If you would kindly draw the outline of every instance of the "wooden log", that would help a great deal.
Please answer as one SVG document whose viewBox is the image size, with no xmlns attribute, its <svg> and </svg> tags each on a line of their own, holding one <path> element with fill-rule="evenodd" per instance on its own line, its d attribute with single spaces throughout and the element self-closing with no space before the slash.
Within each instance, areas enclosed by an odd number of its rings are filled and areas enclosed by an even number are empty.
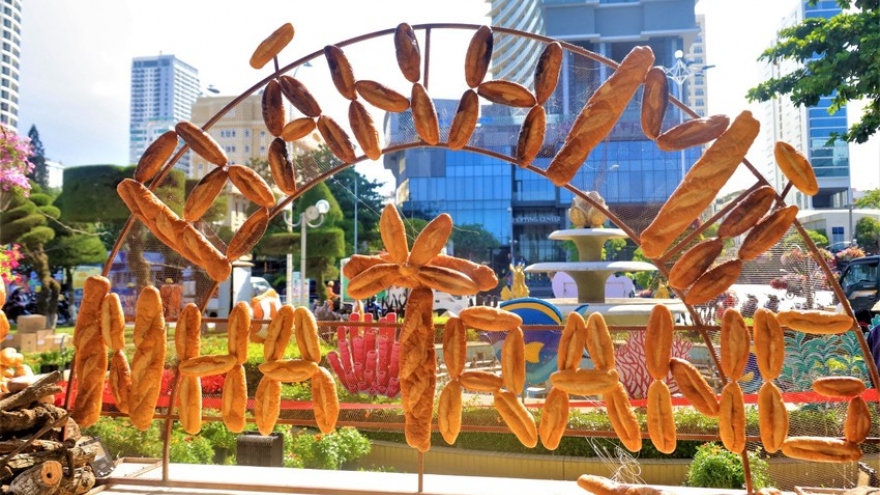
<svg viewBox="0 0 880 495">
<path fill-rule="evenodd" d="M 73 448 L 19 453 L 13 456 L 8 460 L 7 465 L 11 470 L 12 474 L 10 478 L 21 472 L 46 462 L 59 462 L 66 466 L 72 465 L 75 468 L 81 468 L 85 466 L 95 458 L 97 452 L 94 447 L 83 447 L 79 446 Z M 6 473 L 0 472 L 0 477 Z M 4 482 L 6 479 L 0 478 Z"/>
<path fill-rule="evenodd" d="M 44 426 L 55 422 L 67 414 L 65 410 L 49 404 L 38 404 L 31 409 L 25 409 L 14 411 L 0 411 L 0 438 L 7 438 L 11 436 L 18 437 L 23 437 L 38 430 Z"/>
<path fill-rule="evenodd" d="M 42 377 L 23 390 L 1 400 L 0 401 L 0 411 L 6 411 L 30 406 L 34 402 L 47 395 L 57 394 L 62 391 L 61 387 L 55 384 L 61 379 L 61 373 L 57 370 Z"/>
<path fill-rule="evenodd" d="M 73 476 L 69 476 L 65 475 L 62 480 L 55 495 L 80 495 L 89 491 L 95 486 L 96 479 L 91 467 L 87 466 L 82 468 L 74 470 Z"/>
<path fill-rule="evenodd" d="M 16 495 L 53 495 L 57 490 L 62 480 L 63 475 L 61 463 L 53 461 L 48 461 L 32 468 L 18 475 L 11 483 L 9 487 L 9 492 Z"/>
</svg>

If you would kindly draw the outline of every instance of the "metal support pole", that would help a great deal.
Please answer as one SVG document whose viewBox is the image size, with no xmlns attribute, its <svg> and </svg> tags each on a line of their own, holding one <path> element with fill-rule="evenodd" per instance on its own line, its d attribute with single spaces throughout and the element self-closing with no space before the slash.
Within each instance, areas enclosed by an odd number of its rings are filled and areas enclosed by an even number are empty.
<svg viewBox="0 0 880 495">
<path fill-rule="evenodd" d="M 307 235 L 307 220 L 301 216 L 300 222 L 301 226 L 301 258 L 300 262 L 301 274 L 300 274 L 302 286 L 300 297 L 300 304 L 303 306 L 308 306 L 309 284 L 306 274 L 306 263 Z"/>
</svg>

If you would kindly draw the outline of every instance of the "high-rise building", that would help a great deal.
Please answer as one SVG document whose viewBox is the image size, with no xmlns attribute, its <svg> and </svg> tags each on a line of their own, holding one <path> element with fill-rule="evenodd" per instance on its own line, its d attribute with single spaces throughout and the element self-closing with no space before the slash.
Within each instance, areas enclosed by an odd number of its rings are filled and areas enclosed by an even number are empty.
<svg viewBox="0 0 880 495">
<path fill-rule="evenodd" d="M 2 57 L 0 80 L 0 123 L 13 131 L 17 131 L 19 102 L 20 58 L 21 39 L 22 5 L 21 0 L 3 0 L 1 18 L 3 23 L 2 30 L 2 49 L 0 53 Z"/>
<path fill-rule="evenodd" d="M 847 128 L 847 109 L 844 105 L 832 115 L 829 110 L 832 104 L 831 97 L 822 97 L 815 107 L 796 107 L 787 95 L 763 102 L 761 115 L 763 134 L 765 138 L 764 163 L 768 164 L 764 173 L 780 191 L 787 181 L 776 166 L 773 156 L 773 146 L 776 141 L 784 141 L 794 146 L 810 160 L 818 179 L 819 191 L 812 199 L 793 189 L 788 201 L 804 209 L 842 208 L 852 203 L 849 146 L 847 142 L 840 140 L 827 144 L 832 133 L 843 134 Z M 796 7 L 782 20 L 780 28 L 792 26 L 808 18 L 828 18 L 842 12 L 836 0 L 822 0 L 811 6 L 806 0 L 798 0 Z M 782 61 L 777 63 L 765 63 L 762 67 L 762 80 L 783 76 L 801 68 L 801 64 L 791 61 Z M 834 236 L 829 231 L 829 240 Z"/>
<path fill-rule="evenodd" d="M 518 80 L 525 80 L 534 69 L 533 65 L 542 48 L 542 44 L 525 38 L 502 37 L 493 48 L 492 65 L 493 79 Z M 519 1 L 501 0 L 487 0 L 491 5 L 489 14 L 493 25 L 510 28 L 537 34 L 544 34 L 544 25 L 540 0 L 523 0 Z"/>
<path fill-rule="evenodd" d="M 552 231 L 570 226 L 566 213 L 574 194 L 530 170 L 488 155 L 437 148 L 417 148 L 386 154 L 384 163 L 397 179 L 395 201 L 405 216 L 428 218 L 440 212 L 450 212 L 457 225 L 479 224 L 492 233 L 504 247 L 503 252 L 487 253 L 484 260 L 493 262 L 497 270 L 507 265 L 510 255 L 518 262 L 532 263 L 565 259 L 560 243 L 547 238 Z M 651 46 L 659 66 L 672 67 L 677 49 L 685 53 L 701 33 L 695 18 L 694 0 L 596 0 L 590 1 L 540 0 L 529 2 L 493 0 L 493 25 L 511 26 L 542 25 L 545 34 L 620 62 L 636 45 Z M 612 210 L 643 228 L 701 154 L 699 147 L 680 152 L 663 152 L 642 133 L 640 121 L 641 92 L 637 93 L 608 137 L 595 147 L 570 183 L 581 190 L 598 190 Z M 545 170 L 589 97 L 611 72 L 607 66 L 574 51 L 566 51 L 556 91 L 544 105 L 548 117 L 544 146 L 532 164 Z M 470 142 L 473 146 L 513 156 L 519 131 L 528 110 L 488 104 L 482 107 L 479 125 Z M 525 48 L 493 52 L 494 79 L 508 75 L 514 81 L 531 88 L 535 66 L 544 43 L 536 43 L 537 49 L 529 53 Z M 384 135 L 391 146 L 415 141 L 411 113 L 387 115 Z M 443 141 L 459 101 L 435 100 Z M 495 47 L 518 46 L 508 35 L 495 31 Z M 679 112 L 670 107 L 664 123 L 664 130 L 680 122 Z M 508 14 L 512 9 L 524 16 L 541 15 L 540 23 L 530 17 L 522 19 Z"/>
<path fill-rule="evenodd" d="M 231 163 L 249 165 L 252 159 L 267 160 L 269 147 L 274 138 L 267 130 L 262 115 L 262 94 L 254 94 L 245 99 L 214 123 L 208 132 L 225 151 Z M 233 96 L 200 96 L 192 107 L 192 121 L 198 125 L 202 125 L 217 114 L 236 98 Z M 225 224 L 236 230 L 247 219 L 250 202 L 229 186 L 228 212 Z M 321 139 L 316 131 L 311 135 L 288 144 L 291 156 L 317 149 Z M 192 154 L 192 170 L 190 176 L 199 180 L 216 167 L 197 154 Z M 266 177 L 267 181 L 271 183 L 271 178 Z"/>
<path fill-rule="evenodd" d="M 198 73 L 196 69 L 172 55 L 161 55 L 152 57 L 138 57 L 133 59 L 131 73 L 130 146 L 130 162 L 136 163 L 150 143 L 163 133 L 174 128 L 175 124 L 182 120 L 190 120 L 191 108 L 200 94 Z M 178 161 L 175 167 L 190 176 L 190 158 L 189 153 Z"/>
</svg>

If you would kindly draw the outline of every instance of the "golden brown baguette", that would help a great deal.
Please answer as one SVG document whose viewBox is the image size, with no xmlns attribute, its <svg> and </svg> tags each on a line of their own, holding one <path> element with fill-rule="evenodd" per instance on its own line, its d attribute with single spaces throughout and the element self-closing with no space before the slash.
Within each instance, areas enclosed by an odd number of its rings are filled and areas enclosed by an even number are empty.
<svg viewBox="0 0 880 495">
<path fill-rule="evenodd" d="M 519 327 L 509 331 L 502 346 L 501 367 L 504 386 L 509 391 L 519 394 L 523 391 L 526 378 L 524 333 Z"/>
<path fill-rule="evenodd" d="M 844 438 L 848 441 L 857 444 L 864 442 L 870 433 L 872 422 L 871 412 L 866 401 L 861 397 L 855 397 L 850 400 L 844 425 Z"/>
<path fill-rule="evenodd" d="M 335 120 L 325 114 L 318 118 L 317 124 L 317 128 L 331 152 L 338 158 L 346 163 L 354 163 L 356 160 L 355 150 L 350 137 Z"/>
<path fill-rule="evenodd" d="M 688 400 L 694 408 L 702 414 L 711 417 L 717 417 L 719 413 L 719 402 L 713 390 L 700 372 L 694 365 L 687 361 L 679 358 L 670 358 L 670 370 L 680 391 Z"/>
<path fill-rule="evenodd" d="M 178 410 L 179 419 L 182 427 L 186 432 L 192 435 L 196 434 L 201 430 L 202 418 L 202 398 L 201 381 L 199 377 L 191 376 L 181 376 L 179 381 Z"/>
<path fill-rule="evenodd" d="M 654 62 L 654 55 L 650 48 L 642 46 L 634 48 L 624 59 L 613 73 L 590 97 L 575 121 L 564 143 L 547 168 L 546 175 L 556 186 L 566 185 L 574 176 L 594 147 L 604 140 L 611 131 L 644 79 L 647 72 Z"/>
<path fill-rule="evenodd" d="M 280 84 L 277 79 L 272 79 L 267 84 L 262 93 L 261 106 L 263 119 L 267 129 L 273 136 L 279 137 L 287 120 L 286 111 Z"/>
<path fill-rule="evenodd" d="M 278 78 L 280 88 L 282 93 L 293 106 L 303 114 L 308 117 L 316 118 L 322 114 L 322 110 L 319 104 L 312 94 L 304 84 L 296 78 L 287 75 L 283 75 Z"/>
<path fill-rule="evenodd" d="M 660 257 L 670 245 L 709 205 L 742 161 L 759 131 L 760 124 L 747 110 L 738 116 L 727 130 L 716 140 L 693 166 L 650 224 L 639 237 L 644 255 L 653 259 Z"/>
<path fill-rule="evenodd" d="M 841 463 L 858 461 L 862 457 L 862 453 L 857 444 L 840 439 L 823 437 L 816 437 L 801 436 L 787 438 L 782 446 L 782 453 L 791 458 L 819 462 L 826 462 Z"/>
<path fill-rule="evenodd" d="M 428 264 L 443 248 L 452 230 L 453 224 L 451 216 L 445 213 L 442 213 L 429 222 L 418 236 L 414 242 L 406 264 L 412 267 L 421 267 Z"/>
<path fill-rule="evenodd" d="M 575 395 L 597 395 L 606 393 L 612 389 L 618 381 L 619 375 L 617 371 L 613 369 L 605 371 L 594 369 L 578 369 L 574 370 L 563 370 L 554 372 L 550 376 L 550 381 L 553 386 L 559 388 L 567 393 Z"/>
<path fill-rule="evenodd" d="M 227 343 L 228 353 L 236 358 L 236 362 L 243 365 L 247 360 L 248 334 L 250 329 L 252 317 L 252 310 L 248 303 L 240 301 L 233 306 L 228 318 L 227 333 Z"/>
<path fill-rule="evenodd" d="M 466 332 L 461 320 L 457 317 L 452 317 L 447 320 L 443 334 L 443 357 L 450 380 L 457 380 L 464 369 L 465 363 L 467 359 L 467 345 Z"/>
<path fill-rule="evenodd" d="M 287 142 L 295 141 L 308 135 L 314 131 L 317 125 L 315 119 L 310 117 L 302 117 L 293 120 L 287 123 L 282 130 L 281 139 Z"/>
<path fill-rule="evenodd" d="M 129 414 L 129 398 L 131 386 L 131 372 L 129 364 L 122 349 L 113 352 L 110 362 L 110 367 L 108 375 L 111 391 L 114 397 L 116 409 L 125 414 Z"/>
<path fill-rule="evenodd" d="M 200 353 L 201 319 L 201 314 L 196 304 L 192 303 L 188 303 L 182 309 L 178 317 L 175 329 L 175 349 L 179 360 L 183 361 L 190 358 L 197 357 Z"/>
<path fill-rule="evenodd" d="M 607 371 L 613 369 L 615 365 L 614 350 L 613 341 L 603 316 L 598 311 L 590 314 L 586 321 L 586 347 L 595 368 L 601 371 Z"/>
<path fill-rule="evenodd" d="M 249 62 L 252 68 L 256 69 L 260 69 L 277 55 L 284 48 L 290 43 L 294 36 L 294 28 L 291 23 L 285 23 L 277 29 L 264 40 L 260 43 L 252 55 Z"/>
<path fill-rule="evenodd" d="M 195 222 L 201 219 L 204 214 L 208 211 L 226 186 L 229 175 L 227 167 L 216 167 L 203 177 L 196 185 L 190 193 L 184 206 L 183 217 L 187 222 Z"/>
<path fill-rule="evenodd" d="M 239 228 L 230 240 L 227 247 L 226 256 L 229 260 L 235 260 L 244 255 L 250 252 L 253 247 L 258 243 L 267 229 L 270 218 L 270 210 L 267 208 L 260 208 L 251 215 Z"/>
<path fill-rule="evenodd" d="M 567 426 L 570 408 L 568 394 L 561 390 L 556 388 L 551 388 L 545 399 L 541 416 L 541 420 L 538 426 L 538 434 L 541 442 L 545 448 L 552 451 L 557 448 Z"/>
<path fill-rule="evenodd" d="M 252 169 L 248 167 L 240 165 L 228 165 L 229 178 L 231 182 L 246 198 L 260 206 L 267 208 L 272 208 L 275 204 L 275 198 L 270 187 L 260 175 Z"/>
<path fill-rule="evenodd" d="M 721 327 L 721 368 L 727 378 L 737 382 L 742 376 L 748 361 L 750 350 L 750 334 L 743 318 L 739 311 L 733 307 L 724 311 Z"/>
<path fill-rule="evenodd" d="M 264 376 L 259 383 L 254 399 L 254 419 L 260 434 L 266 436 L 271 434 L 277 421 L 280 412 L 281 390 L 281 383 Z"/>
<path fill-rule="evenodd" d="M 471 89 L 467 89 L 463 94 L 454 117 L 451 124 L 447 141 L 450 149 L 459 150 L 466 146 L 476 126 L 480 111 L 479 98 L 476 92 Z"/>
<path fill-rule="evenodd" d="M 501 389 L 504 384 L 502 377 L 487 371 L 477 370 L 467 370 L 460 373 L 459 380 L 463 388 L 473 391 L 480 392 L 494 392 Z"/>
<path fill-rule="evenodd" d="M 534 75 L 534 92 L 536 99 L 537 105 L 543 105 L 556 89 L 562 63 L 563 51 L 560 42 L 553 42 L 546 45 L 539 58 Z"/>
<path fill-rule="evenodd" d="M 675 263 L 670 271 L 668 281 L 669 286 L 680 290 L 684 290 L 691 286 L 713 263 L 721 253 L 723 249 L 723 240 L 720 238 L 710 238 L 698 243 L 684 252 L 681 256 Z"/>
<path fill-rule="evenodd" d="M 536 446 L 538 441 L 537 428 L 533 417 L 524 406 L 515 393 L 503 390 L 494 391 L 494 404 L 495 408 L 499 413 L 506 424 L 522 444 L 529 448 Z"/>
<path fill-rule="evenodd" d="M 83 345 L 83 342 L 95 339 L 98 336 L 102 336 L 101 319 L 101 307 L 105 297 L 107 296 L 111 288 L 111 283 L 106 277 L 100 276 L 91 276 L 86 279 L 83 290 L 83 298 L 80 304 L 78 317 L 75 325 L 73 342 L 74 347 L 78 349 Z"/>
<path fill-rule="evenodd" d="M 546 114 L 543 106 L 535 105 L 529 112 L 524 120 L 518 137 L 516 155 L 519 167 L 526 167 L 532 162 L 542 148 L 545 136 L 546 128 Z"/>
<path fill-rule="evenodd" d="M 727 128 L 729 124 L 729 117 L 725 115 L 714 115 L 709 117 L 690 120 L 678 125 L 659 135 L 656 139 L 657 147 L 664 151 L 677 151 L 704 144 L 720 136 Z"/>
<path fill-rule="evenodd" d="M 236 365 L 236 360 L 234 356 L 227 354 L 221 355 L 208 355 L 191 357 L 181 361 L 179 367 L 180 375 L 200 377 L 218 375 L 227 373 Z"/>
<path fill-rule="evenodd" d="M 557 361 L 559 370 L 574 370 L 579 368 L 583 355 L 586 344 L 587 335 L 586 324 L 582 316 L 575 311 L 571 311 L 566 318 L 566 322 L 559 340 L 557 352 Z"/>
<path fill-rule="evenodd" d="M 222 166 L 228 164 L 228 158 L 222 147 L 206 132 L 199 127 L 192 123 L 187 121 L 180 121 L 175 126 L 175 130 L 179 137 L 197 154 L 209 162 L 218 166 Z"/>
<path fill-rule="evenodd" d="M 638 452 L 642 446 L 642 441 L 641 432 L 637 417 L 630 404 L 625 386 L 621 383 L 618 383 L 603 395 L 608 415 L 613 428 L 618 437 L 626 448 L 633 452 Z"/>
<path fill-rule="evenodd" d="M 530 108 L 536 105 L 536 100 L 534 96 L 525 86 L 511 81 L 503 80 L 494 80 L 481 83 L 476 89 L 480 96 L 496 104 L 524 108 Z"/>
<path fill-rule="evenodd" d="M 221 413 L 223 421 L 227 428 L 233 433 L 241 433 L 246 425 L 246 415 L 248 392 L 245 371 L 242 365 L 236 363 L 233 367 L 227 374 L 223 385 Z"/>
<path fill-rule="evenodd" d="M 418 41 L 412 28 L 408 23 L 401 23 L 396 27 L 394 39 L 397 63 L 406 79 L 414 84 L 419 81 L 421 72 L 421 59 Z"/>
<path fill-rule="evenodd" d="M 311 379 L 313 399 L 315 410 L 315 420 L 321 432 L 325 434 L 329 434 L 334 430 L 339 414 L 339 404 L 335 382 L 327 370 L 319 367 L 317 372 Z"/>
<path fill-rule="evenodd" d="M 139 182 L 144 183 L 152 179 L 173 154 L 178 144 L 178 137 L 176 131 L 170 130 L 162 134 L 148 146 L 139 160 L 134 173 L 134 179 Z"/>
<path fill-rule="evenodd" d="M 778 166 L 783 173 L 792 183 L 796 187 L 802 192 L 808 196 L 812 196 L 818 193 L 819 188 L 815 173 L 811 165 L 807 159 L 791 145 L 781 141 L 775 143 L 774 152 L 774 156 Z"/>
<path fill-rule="evenodd" d="M 266 377 L 279 382 L 288 383 L 296 383 L 311 379 L 318 372 L 320 367 L 315 362 L 298 359 L 290 359 L 286 360 L 278 360 L 261 363 L 258 367 L 261 373 Z"/>
<path fill-rule="evenodd" d="M 362 98 L 372 105 L 387 112 L 400 113 L 410 108 L 410 103 L 407 97 L 388 87 L 378 82 L 370 80 L 360 80 L 355 83 L 356 91 Z"/>
<path fill-rule="evenodd" d="M 317 324 L 314 314 L 306 306 L 299 306 L 294 311 L 294 334 L 297 345 L 304 360 L 320 363 L 321 357 Z"/>
<path fill-rule="evenodd" d="M 832 376 L 815 379 L 812 384 L 813 390 L 822 395 L 827 397 L 848 398 L 859 396 L 866 390 L 866 385 L 861 379 L 850 376 Z"/>
<path fill-rule="evenodd" d="M 650 343 L 650 348 L 645 349 L 646 364 L 649 375 L 656 380 L 665 380 L 669 374 L 669 363 L 673 341 L 674 319 L 670 310 L 663 304 L 656 304 L 652 309 L 647 323 L 645 341 Z"/>
<path fill-rule="evenodd" d="M 124 338 L 124 329 L 125 325 L 124 316 L 124 312 L 118 295 L 114 293 L 108 293 L 103 299 L 100 307 L 101 319 L 100 326 L 104 344 L 114 351 L 123 350 L 125 345 Z"/>
<path fill-rule="evenodd" d="M 652 140 L 656 140 L 662 131 L 663 120 L 665 116 L 669 101 L 669 95 L 667 75 L 663 68 L 664 67 L 656 66 L 647 71 L 645 78 L 641 110 L 641 123 L 642 129 L 645 135 Z"/>
<path fill-rule="evenodd" d="M 438 410 L 438 424 L 439 430 L 444 440 L 449 444 L 454 444 L 461 429 L 462 403 L 462 390 L 458 381 L 453 379 L 445 385 L 439 399 Z"/>
<path fill-rule="evenodd" d="M 424 86 L 419 83 L 414 83 L 412 87 L 411 98 L 412 112 L 415 129 L 421 139 L 430 145 L 436 145 L 439 141 L 439 122 L 434 104 L 427 92 Z"/>
<path fill-rule="evenodd" d="M 183 244 L 185 249 L 195 253 L 201 265 L 212 279 L 218 282 L 225 281 L 229 276 L 231 272 L 231 264 L 224 254 L 220 252 L 217 248 L 206 239 L 204 235 L 191 224 L 186 224 L 181 236 L 183 240 Z"/>
<path fill-rule="evenodd" d="M 400 265 L 405 263 L 409 255 L 408 242 L 405 227 L 396 207 L 392 203 L 388 203 L 384 208 L 379 223 L 380 235 L 382 239 L 385 249 L 388 253 L 388 260 L 393 263 Z"/>
<path fill-rule="evenodd" d="M 647 403 L 647 424 L 649 435 L 657 451 L 668 454 L 672 453 L 676 449 L 677 437 L 670 391 L 667 385 L 663 381 L 655 380 L 649 385 Z"/>
<path fill-rule="evenodd" d="M 343 97 L 349 100 L 354 100 L 357 96 L 355 88 L 355 79 L 351 65 L 344 52 L 341 48 L 333 45 L 324 46 L 324 54 L 328 64 L 331 73 L 331 77 L 336 88 Z"/>
<path fill-rule="evenodd" d="M 494 43 L 493 33 L 491 27 L 483 25 L 478 28 L 472 37 L 467 50 L 465 60 L 465 78 L 467 85 L 471 88 L 475 88 L 481 84 L 486 75 L 492 55 Z"/>
<path fill-rule="evenodd" d="M 737 382 L 729 382 L 722 391 L 719 412 L 719 435 L 725 448 L 734 453 L 740 453 L 744 450 L 746 442 L 746 421 L 744 403 L 744 398 L 742 390 Z"/>
<path fill-rule="evenodd" d="M 296 180 L 294 167 L 289 155 L 287 145 L 284 139 L 275 138 L 269 146 L 268 159 L 271 173 L 276 186 L 284 195 L 291 195 L 297 192 Z M 305 119 L 311 123 L 312 130 L 317 126 L 311 119 Z"/>
<path fill-rule="evenodd" d="M 138 299 L 133 337 L 135 352 L 131 363 L 132 383 L 129 396 L 129 415 L 132 424 L 141 431 L 146 431 L 151 424 L 160 392 L 166 353 L 166 330 L 160 293 L 155 287 L 149 286 L 143 289 Z M 106 363 L 101 369 L 102 377 L 106 368 Z M 85 376 L 80 375 L 84 381 Z"/>
<path fill-rule="evenodd" d="M 830 335 L 839 334 L 858 327 L 855 321 L 845 313 L 835 313 L 823 311 L 803 310 L 796 310 L 792 309 L 781 311 L 777 314 L 777 318 L 780 325 L 805 333 L 820 335 Z"/>
<path fill-rule="evenodd" d="M 756 189 L 738 203 L 734 208 L 724 219 L 719 226 L 717 234 L 720 239 L 732 238 L 744 233 L 755 225 L 768 211 L 776 198 L 776 191 L 770 186 L 765 185 Z"/>
<path fill-rule="evenodd" d="M 349 106 L 349 122 L 356 140 L 366 156 L 372 160 L 378 160 L 381 155 L 380 135 L 368 111 L 360 102 L 353 100 Z"/>
<path fill-rule="evenodd" d="M 434 266 L 451 269 L 462 273 L 474 281 L 479 291 L 484 291 L 489 290 L 497 286 L 498 280 L 494 272 L 489 266 L 475 263 L 465 259 L 445 255 L 441 253 L 436 256 L 432 259 L 430 264 Z"/>
<path fill-rule="evenodd" d="M 798 206 L 791 205 L 778 209 L 761 219 L 751 230 L 743 241 L 738 252 L 739 258 L 745 261 L 755 259 L 778 242 L 786 234 L 796 218 L 798 211 Z"/>
<path fill-rule="evenodd" d="M 683 299 L 685 303 L 691 305 L 703 304 L 714 299 L 736 282 L 742 270 L 742 260 L 738 259 L 732 259 L 718 265 L 703 274 L 691 287 Z"/>
<path fill-rule="evenodd" d="M 789 416 L 781 392 L 777 386 L 771 382 L 765 382 L 761 387 L 758 394 L 758 407 L 760 435 L 765 450 L 769 453 L 774 453 L 781 449 L 789 431 Z"/>
<path fill-rule="evenodd" d="M 512 312 L 499 308 L 487 306 L 474 306 L 463 309 L 459 314 L 459 317 L 466 328 L 472 328 L 489 331 L 505 331 L 520 327 L 522 324 L 522 318 L 518 315 Z"/>
<path fill-rule="evenodd" d="M 755 313 L 753 328 L 756 362 L 763 379 L 767 381 L 777 379 L 781 373 L 785 358 L 785 342 L 784 333 L 774 313 L 763 308 L 759 308 Z"/>
<path fill-rule="evenodd" d="M 286 304 L 279 308 L 272 320 L 268 328 L 264 342 L 263 355 L 266 362 L 279 360 L 283 358 L 287 346 L 293 334 L 293 330 L 295 319 L 295 311 L 292 305 Z M 253 324 L 251 330 L 253 332 Z"/>
</svg>

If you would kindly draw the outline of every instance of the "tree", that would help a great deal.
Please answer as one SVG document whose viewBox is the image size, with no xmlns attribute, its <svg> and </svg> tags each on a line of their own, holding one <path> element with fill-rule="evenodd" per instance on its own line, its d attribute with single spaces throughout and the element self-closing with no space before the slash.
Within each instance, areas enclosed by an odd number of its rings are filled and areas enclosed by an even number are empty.
<svg viewBox="0 0 880 495">
<path fill-rule="evenodd" d="M 856 208 L 871 209 L 880 209 L 880 189 L 875 189 L 866 191 L 864 195 L 856 200 L 855 199 L 854 205 Z"/>
<path fill-rule="evenodd" d="M 454 253 L 456 257 L 464 258 L 478 263 L 489 262 L 491 250 L 500 246 L 499 241 L 488 231 L 482 225 L 476 224 L 465 224 L 461 225 L 455 225 L 452 233 L 450 239 L 454 248 Z"/>
<path fill-rule="evenodd" d="M 872 253 L 878 252 L 878 240 L 880 240 L 880 221 L 870 217 L 863 217 L 856 222 L 855 229 L 855 239 L 859 247 L 867 252 Z"/>
<path fill-rule="evenodd" d="M 824 248 L 828 247 L 829 243 L 826 235 L 816 230 L 810 229 L 805 229 L 805 230 L 812 241 L 817 247 Z M 793 232 L 784 238 L 782 242 L 784 246 L 796 245 L 802 248 L 806 248 L 806 244 L 801 237 L 799 233 Z"/>
<path fill-rule="evenodd" d="M 836 0 L 844 11 L 830 18 L 808 18 L 793 26 L 780 30 L 778 44 L 764 51 L 758 59 L 773 63 L 795 61 L 801 67 L 788 74 L 764 82 L 748 91 L 748 98 L 753 101 L 766 101 L 781 95 L 791 95 L 792 102 L 800 106 L 816 106 L 821 97 L 831 97 L 832 101 L 829 112 L 834 113 L 848 102 L 865 98 L 868 102 L 861 120 L 851 126 L 843 136 L 833 134 L 831 139 L 842 138 L 849 142 L 863 143 L 880 128 L 880 66 L 876 57 L 880 50 L 880 0 Z M 816 4 L 818 0 L 809 0 L 810 5 Z"/>
<path fill-rule="evenodd" d="M 28 136 L 30 140 L 32 149 L 32 155 L 29 159 L 34 166 L 33 171 L 28 177 L 44 189 L 48 189 L 48 171 L 45 154 L 45 150 L 40 138 L 39 133 L 35 125 L 32 125 L 28 132 Z"/>
<path fill-rule="evenodd" d="M 329 178 L 326 183 L 333 195 L 337 200 L 344 216 L 339 226 L 345 231 L 346 253 L 354 252 L 354 220 L 355 204 L 357 204 L 357 224 L 358 242 L 357 253 L 364 253 L 379 248 L 381 239 L 378 227 L 379 220 L 383 206 L 383 199 L 377 190 L 382 185 L 374 181 L 370 181 L 350 167 Z"/>
</svg>

